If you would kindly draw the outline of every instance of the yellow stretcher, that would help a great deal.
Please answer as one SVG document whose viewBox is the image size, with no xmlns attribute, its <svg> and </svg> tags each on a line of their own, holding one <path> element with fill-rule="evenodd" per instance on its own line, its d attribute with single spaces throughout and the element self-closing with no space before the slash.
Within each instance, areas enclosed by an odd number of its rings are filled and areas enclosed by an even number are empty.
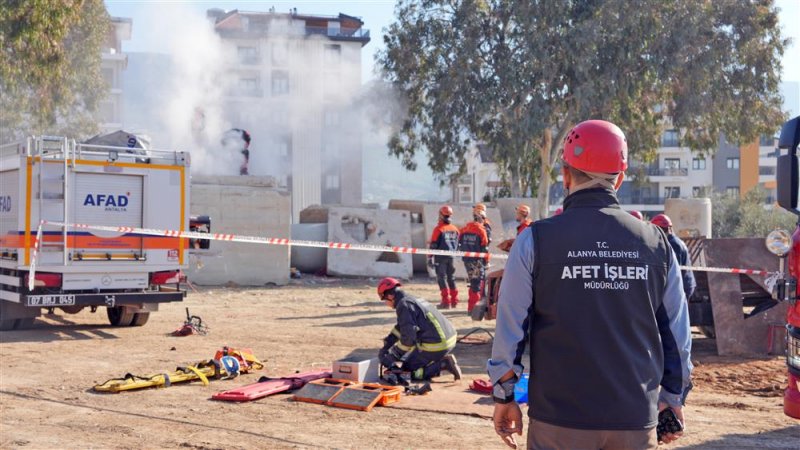
<svg viewBox="0 0 800 450">
<path fill-rule="evenodd" d="M 252 355 L 249 350 L 235 350 L 227 347 L 217 353 L 214 359 L 202 361 L 194 365 L 181 366 L 173 371 L 152 374 L 140 376 L 129 373 L 120 378 L 115 378 L 94 386 L 93 390 L 97 392 L 117 393 L 125 391 L 156 387 L 168 387 L 176 383 L 188 382 L 200 380 L 204 385 L 208 385 L 210 379 L 219 379 L 232 378 L 241 373 L 246 373 L 253 370 L 259 370 L 264 368 L 264 364 Z M 223 360 L 224 357 L 231 357 L 237 360 L 237 364 L 232 365 Z"/>
</svg>

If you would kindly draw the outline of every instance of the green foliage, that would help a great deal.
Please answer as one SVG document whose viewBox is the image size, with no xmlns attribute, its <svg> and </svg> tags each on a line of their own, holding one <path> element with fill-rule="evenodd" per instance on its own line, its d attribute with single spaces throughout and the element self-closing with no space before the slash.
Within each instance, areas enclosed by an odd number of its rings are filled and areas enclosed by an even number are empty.
<svg viewBox="0 0 800 450">
<path fill-rule="evenodd" d="M 383 36 L 387 48 L 378 58 L 385 79 L 400 93 L 405 111 L 389 143 L 390 152 L 408 162 L 416 152 L 427 152 L 432 171 L 442 174 L 466 172 L 465 151 L 478 140 L 491 147 L 504 179 L 509 181 L 513 196 L 529 191 L 537 193 L 541 211 L 546 211 L 548 193 L 564 134 L 578 122 L 594 117 L 616 122 L 626 133 L 631 155 L 645 161 L 653 158 L 668 117 L 682 131 L 681 142 L 698 152 L 712 152 L 722 131 L 736 142 L 749 142 L 763 133 L 773 133 L 783 119 L 778 91 L 780 60 L 787 42 L 781 38 L 776 9 L 771 0 L 641 0 L 633 4 L 626 0 L 401 0 L 396 7 L 396 20 Z"/>
<path fill-rule="evenodd" d="M 766 194 L 761 188 L 752 190 L 741 198 L 728 195 L 716 195 L 712 200 L 712 228 L 714 237 L 765 237 L 773 230 L 780 228 L 793 232 L 797 221 L 797 217 L 777 206 L 771 207 L 765 207 Z"/>
<path fill-rule="evenodd" d="M 103 79 L 101 69 L 101 48 L 110 30 L 110 21 L 102 0 L 7 0 L 0 9 L 0 104 L 2 108 L 0 115 L 0 142 L 7 142 L 28 134 L 62 134 L 79 135 L 94 132 L 97 126 L 95 115 L 99 102 L 107 95 L 108 87 Z"/>
</svg>

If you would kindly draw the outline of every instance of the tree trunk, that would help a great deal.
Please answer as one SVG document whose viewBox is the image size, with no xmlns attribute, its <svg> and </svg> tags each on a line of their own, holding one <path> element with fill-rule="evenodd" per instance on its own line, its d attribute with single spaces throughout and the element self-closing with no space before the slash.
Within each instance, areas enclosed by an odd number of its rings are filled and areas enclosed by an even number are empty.
<svg viewBox="0 0 800 450">
<path fill-rule="evenodd" d="M 566 134 L 571 127 L 566 119 L 561 127 L 555 128 L 557 132 L 553 138 L 552 129 L 548 129 L 543 140 L 548 142 L 547 150 L 542 150 L 542 169 L 538 192 L 537 193 L 537 203 L 539 207 L 539 218 L 546 218 L 549 214 L 549 189 L 552 183 L 551 172 L 560 155 L 560 150 L 561 144 Z"/>
<path fill-rule="evenodd" d="M 549 190 L 551 182 L 551 168 L 552 168 L 550 155 L 552 151 L 552 129 L 546 128 L 543 133 L 540 149 L 541 162 L 540 169 L 540 178 L 537 195 L 538 211 L 536 220 L 548 217 L 549 213 Z"/>
</svg>

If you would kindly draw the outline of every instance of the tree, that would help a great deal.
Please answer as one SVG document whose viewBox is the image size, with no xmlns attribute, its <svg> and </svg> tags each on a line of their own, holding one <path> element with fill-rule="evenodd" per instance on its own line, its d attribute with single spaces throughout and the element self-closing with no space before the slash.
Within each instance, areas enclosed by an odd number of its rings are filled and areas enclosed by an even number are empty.
<svg viewBox="0 0 800 450">
<path fill-rule="evenodd" d="M 775 130 L 783 119 L 778 88 L 781 55 L 787 42 L 780 37 L 776 10 L 771 0 L 751 1 L 642 0 L 633 7 L 626 0 L 536 0 L 514 1 L 490 0 L 401 0 L 396 9 L 397 18 L 384 35 L 386 50 L 379 55 L 384 79 L 400 91 L 406 113 L 389 142 L 390 152 L 406 161 L 418 151 L 428 152 L 430 166 L 437 174 L 464 173 L 466 148 L 481 140 L 493 149 L 495 158 L 514 195 L 537 194 L 542 215 L 547 211 L 548 196 L 564 135 L 579 121 L 598 117 L 615 122 L 625 131 L 632 156 L 644 161 L 654 158 L 661 132 L 668 123 L 682 130 L 681 143 L 699 152 L 712 152 L 722 131 L 733 141 L 745 142 Z"/>
<path fill-rule="evenodd" d="M 0 142 L 12 141 L 26 134 L 54 134 L 79 135 L 94 132 L 98 126 L 95 115 L 99 102 L 107 95 L 108 89 L 101 72 L 101 48 L 111 29 L 110 20 L 102 0 L 10 0 L 3 3 L 0 14 Z"/>
<path fill-rule="evenodd" d="M 790 232 L 794 230 L 798 217 L 779 207 L 765 208 L 766 193 L 760 187 L 750 191 L 741 197 L 728 195 L 716 195 L 712 200 L 712 226 L 715 238 L 734 237 L 766 237 L 771 231 L 781 228 Z"/>
</svg>

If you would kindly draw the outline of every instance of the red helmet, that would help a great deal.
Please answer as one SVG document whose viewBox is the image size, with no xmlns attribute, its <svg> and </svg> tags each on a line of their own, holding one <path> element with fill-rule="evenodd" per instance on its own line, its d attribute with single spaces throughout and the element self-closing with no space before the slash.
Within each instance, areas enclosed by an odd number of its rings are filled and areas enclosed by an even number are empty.
<svg viewBox="0 0 800 450">
<path fill-rule="evenodd" d="M 557 216 L 563 213 L 563 209 L 564 208 L 560 207 L 556 209 L 553 215 L 553 216 Z"/>
<path fill-rule="evenodd" d="M 666 215 L 664 214 L 657 214 L 651 221 L 651 223 L 663 228 L 668 228 L 673 226 L 671 219 Z"/>
<path fill-rule="evenodd" d="M 380 299 L 383 300 L 385 292 L 401 285 L 399 281 L 395 279 L 390 277 L 386 277 L 381 280 L 378 284 L 377 288 L 377 292 Z"/>
<path fill-rule="evenodd" d="M 629 211 L 630 214 L 640 220 L 643 220 L 643 216 L 641 212 L 637 210 L 633 210 Z"/>
<path fill-rule="evenodd" d="M 574 127 L 564 139 L 563 158 L 564 162 L 574 168 L 585 172 L 604 173 L 611 174 L 625 171 L 627 167 L 627 157 L 628 153 L 626 139 L 623 132 L 615 125 L 609 122 L 601 120 L 589 120 L 580 123 Z"/>
<path fill-rule="evenodd" d="M 453 210 L 449 205 L 445 205 L 440 208 L 439 213 L 443 216 L 448 217 L 453 215 Z"/>
</svg>

